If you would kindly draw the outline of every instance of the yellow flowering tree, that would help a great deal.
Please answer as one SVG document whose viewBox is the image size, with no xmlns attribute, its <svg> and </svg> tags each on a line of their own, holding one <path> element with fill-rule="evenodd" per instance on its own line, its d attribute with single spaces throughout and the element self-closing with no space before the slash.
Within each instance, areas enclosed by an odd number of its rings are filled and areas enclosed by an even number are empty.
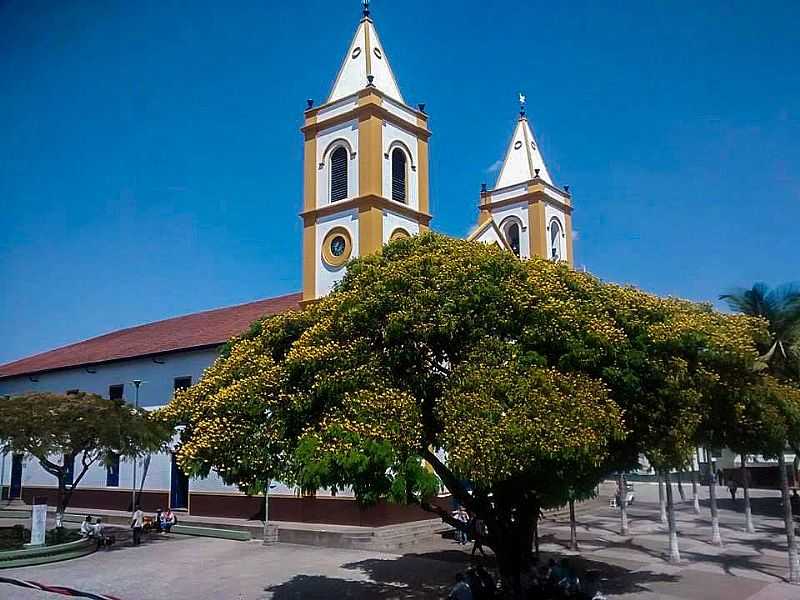
<svg viewBox="0 0 800 600">
<path fill-rule="evenodd" d="M 683 444 L 694 437 L 705 378 L 715 378 L 716 361 L 750 361 L 750 326 L 685 301 L 665 300 L 628 288 L 603 283 L 591 276 L 543 259 L 521 261 L 499 248 L 428 234 L 391 243 L 376 255 L 353 261 L 334 293 L 304 309 L 257 322 L 242 338 L 232 340 L 198 384 L 179 394 L 163 412 L 164 419 L 185 424 L 178 458 L 185 471 L 202 475 L 212 470 L 251 493 L 259 493 L 269 479 L 280 479 L 308 490 L 350 488 L 363 503 L 383 498 L 416 503 L 459 528 L 464 526 L 431 501 L 441 483 L 458 502 L 487 525 L 486 545 L 494 549 L 507 591 L 522 595 L 520 574 L 530 567 L 533 534 L 540 507 L 566 503 L 597 483 L 586 473 L 601 473 L 612 465 L 631 462 L 645 449 L 668 462 L 687 455 Z M 680 446 L 672 451 L 664 440 L 673 440 Z"/>
</svg>

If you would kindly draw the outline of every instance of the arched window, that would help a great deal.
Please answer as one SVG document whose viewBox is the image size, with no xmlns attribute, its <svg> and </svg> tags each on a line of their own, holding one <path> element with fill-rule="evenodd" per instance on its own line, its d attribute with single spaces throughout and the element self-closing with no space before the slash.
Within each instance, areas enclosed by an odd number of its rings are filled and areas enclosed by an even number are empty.
<svg viewBox="0 0 800 600">
<path fill-rule="evenodd" d="M 551 254 L 551 259 L 557 261 L 562 260 L 563 255 L 562 248 L 562 231 L 560 223 L 557 219 L 553 218 L 550 223 L 550 233 L 549 231 Z"/>
<path fill-rule="evenodd" d="M 407 199 L 406 191 L 407 187 L 407 161 L 405 153 L 399 148 L 395 148 L 392 153 L 391 161 L 392 173 L 392 200 L 405 203 Z"/>
<path fill-rule="evenodd" d="M 345 147 L 341 146 L 332 151 L 330 162 L 330 200 L 333 202 L 346 199 L 348 196 L 348 152 Z"/>
<path fill-rule="evenodd" d="M 505 229 L 506 240 L 511 249 L 516 256 L 520 257 L 520 229 L 519 224 L 515 222 L 511 222 Z"/>
</svg>

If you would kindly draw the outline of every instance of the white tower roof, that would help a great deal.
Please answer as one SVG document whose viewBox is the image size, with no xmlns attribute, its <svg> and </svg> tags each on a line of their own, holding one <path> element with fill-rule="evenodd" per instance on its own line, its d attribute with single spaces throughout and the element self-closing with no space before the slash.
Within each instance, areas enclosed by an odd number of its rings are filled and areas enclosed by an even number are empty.
<svg viewBox="0 0 800 600">
<path fill-rule="evenodd" d="M 535 178 L 537 168 L 539 171 L 539 177 L 547 183 L 553 185 L 550 176 L 525 114 L 522 110 L 518 122 L 510 143 L 495 187 L 500 188 L 519 184 Z"/>
<path fill-rule="evenodd" d="M 368 76 L 373 76 L 372 84 L 379 90 L 388 96 L 404 104 L 403 99 L 388 61 L 388 57 L 381 43 L 373 22 L 369 16 L 364 16 L 360 22 L 341 67 L 328 100 L 332 102 L 351 95 L 366 87 L 369 83 Z"/>
</svg>

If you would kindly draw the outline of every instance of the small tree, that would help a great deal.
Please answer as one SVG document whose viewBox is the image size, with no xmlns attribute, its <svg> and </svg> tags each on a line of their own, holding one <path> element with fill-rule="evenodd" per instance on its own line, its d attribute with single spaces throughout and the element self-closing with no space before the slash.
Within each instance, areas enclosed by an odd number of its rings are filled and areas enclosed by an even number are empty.
<svg viewBox="0 0 800 600">
<path fill-rule="evenodd" d="M 152 418 L 144 410 L 136 410 L 122 402 L 106 399 L 94 394 L 80 392 L 74 394 L 34 393 L 13 397 L 0 403 L 0 437 L 6 450 L 29 454 L 35 457 L 45 471 L 57 478 L 58 486 L 56 526 L 61 527 L 64 514 L 75 490 L 92 465 L 108 461 L 113 454 L 134 459 L 148 453 L 158 451 L 170 437 L 170 430 L 162 423 Z"/>
</svg>

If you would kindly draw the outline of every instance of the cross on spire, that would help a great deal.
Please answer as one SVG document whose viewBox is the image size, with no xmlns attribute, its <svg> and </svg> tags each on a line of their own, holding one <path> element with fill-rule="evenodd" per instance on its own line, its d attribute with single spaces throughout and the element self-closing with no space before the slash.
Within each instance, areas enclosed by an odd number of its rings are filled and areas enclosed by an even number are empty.
<svg viewBox="0 0 800 600">
<path fill-rule="evenodd" d="M 362 8 L 362 13 L 364 17 L 369 17 L 370 13 L 369 5 L 370 1 L 371 0 L 361 0 Z"/>
<path fill-rule="evenodd" d="M 526 112 L 525 106 L 526 102 L 526 97 L 521 91 L 518 96 L 519 97 L 520 111 L 520 116 L 525 116 Z"/>
</svg>

